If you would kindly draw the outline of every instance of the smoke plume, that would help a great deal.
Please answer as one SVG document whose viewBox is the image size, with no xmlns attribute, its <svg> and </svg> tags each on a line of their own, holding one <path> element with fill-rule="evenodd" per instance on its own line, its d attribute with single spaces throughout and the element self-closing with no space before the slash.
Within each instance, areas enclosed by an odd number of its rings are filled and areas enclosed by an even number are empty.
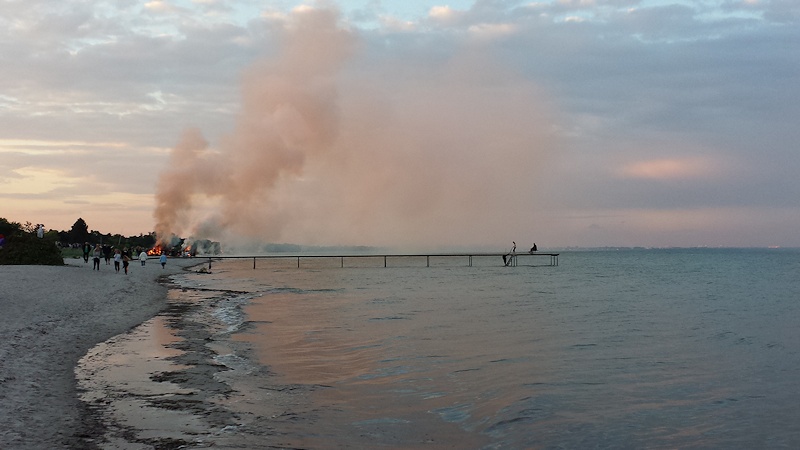
<svg viewBox="0 0 800 450">
<path fill-rule="evenodd" d="M 510 240 L 511 233 L 525 233 L 536 225 L 541 169 L 553 151 L 552 126 L 542 107 L 542 97 L 531 83 L 494 63 L 483 44 L 467 45 L 443 62 L 424 61 L 423 55 L 402 60 L 369 48 L 356 33 L 339 25 L 337 12 L 325 9 L 306 9 L 293 13 L 281 36 L 282 51 L 275 58 L 255 63 L 243 76 L 241 111 L 234 129 L 213 147 L 196 128 L 185 131 L 159 181 L 155 214 L 157 236 L 184 235 L 226 241 L 237 237 L 259 242 L 291 242 L 313 245 L 382 245 L 423 247 L 480 244 Z"/>
</svg>

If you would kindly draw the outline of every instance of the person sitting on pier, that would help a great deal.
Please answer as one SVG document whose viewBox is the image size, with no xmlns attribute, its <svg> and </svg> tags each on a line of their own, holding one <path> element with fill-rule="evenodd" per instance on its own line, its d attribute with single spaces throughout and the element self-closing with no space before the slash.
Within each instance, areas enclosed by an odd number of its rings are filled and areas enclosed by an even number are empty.
<svg viewBox="0 0 800 450">
<path fill-rule="evenodd" d="M 532 247 L 529 252 L 529 253 L 533 253 L 537 251 L 538 251 L 538 249 L 536 243 L 534 243 Z"/>
</svg>

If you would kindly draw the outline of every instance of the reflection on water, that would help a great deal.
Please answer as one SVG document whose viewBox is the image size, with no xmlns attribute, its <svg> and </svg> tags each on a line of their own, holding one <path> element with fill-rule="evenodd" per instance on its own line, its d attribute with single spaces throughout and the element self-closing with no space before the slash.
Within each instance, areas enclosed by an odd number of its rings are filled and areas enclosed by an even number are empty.
<svg viewBox="0 0 800 450">
<path fill-rule="evenodd" d="M 115 384 L 127 384 L 131 392 L 145 396 L 158 395 L 182 391 L 180 387 L 170 383 L 152 384 L 149 379 L 152 373 L 181 369 L 167 358 L 180 354 L 179 350 L 174 349 L 170 345 L 180 340 L 173 335 L 165 324 L 164 317 L 159 316 L 154 318 L 127 334 L 120 335 L 94 347 L 81 359 L 76 374 L 82 388 L 86 390 L 83 400 L 89 402 L 97 400 L 97 396 L 103 394 L 102 389 Z M 118 350 L 124 347 L 124 351 Z"/>
<path fill-rule="evenodd" d="M 252 345 L 260 362 L 285 382 L 319 386 L 309 397 L 315 406 L 314 437 L 330 439 L 344 446 L 365 444 L 350 437 L 363 434 L 383 445 L 424 446 L 410 430 L 423 430 L 430 442 L 452 442 L 468 448 L 573 447 L 593 446 L 710 447 L 787 441 L 786 431 L 779 428 L 766 432 L 775 422 L 753 413 L 779 402 L 797 418 L 800 407 L 766 391 L 795 383 L 769 370 L 764 362 L 796 374 L 800 367 L 797 350 L 798 316 L 786 316 L 787 309 L 796 312 L 799 286 L 790 269 L 797 254 L 768 257 L 755 253 L 718 253 L 698 249 L 699 253 L 646 251 L 617 254 L 599 252 L 562 255 L 560 267 L 505 268 L 429 267 L 294 270 L 265 268 L 245 271 L 251 282 L 272 290 L 250 302 L 245 311 L 254 324 L 250 332 L 235 337 Z M 226 276 L 237 278 L 239 272 L 230 264 Z"/>
<path fill-rule="evenodd" d="M 113 415 L 113 424 L 107 423 L 112 429 L 104 438 L 107 442 L 104 448 L 132 448 L 128 441 L 117 436 L 119 429 L 130 428 L 139 430 L 138 437 L 144 439 L 154 436 L 164 439 L 183 439 L 203 431 L 207 427 L 201 418 L 180 409 L 165 409 L 156 404 L 158 400 L 192 395 L 192 391 L 166 380 L 154 384 L 153 375 L 187 368 L 174 363 L 169 359 L 182 353 L 171 346 L 180 340 L 172 334 L 163 317 L 159 315 L 128 333 L 117 336 L 96 346 L 82 358 L 76 369 L 76 376 L 81 392 L 81 400 L 91 405 L 101 406 L 110 419 Z"/>
<path fill-rule="evenodd" d="M 239 423 L 213 438 L 215 445 L 244 448 L 286 447 L 305 448 L 610 448 L 727 448 L 795 446 L 800 440 L 794 423 L 800 418 L 800 390 L 796 384 L 800 370 L 800 276 L 800 252 L 685 250 L 634 250 L 622 252 L 563 252 L 558 267 L 451 266 L 441 262 L 430 267 L 291 267 L 261 260 L 256 271 L 250 261 L 217 263 L 212 274 L 186 276 L 181 282 L 188 290 L 175 296 L 191 296 L 193 288 L 238 290 L 250 293 L 237 304 L 214 300 L 215 293 L 207 290 L 208 317 L 223 323 L 208 344 L 230 368 L 214 376 L 234 389 L 218 402 L 235 414 Z"/>
</svg>

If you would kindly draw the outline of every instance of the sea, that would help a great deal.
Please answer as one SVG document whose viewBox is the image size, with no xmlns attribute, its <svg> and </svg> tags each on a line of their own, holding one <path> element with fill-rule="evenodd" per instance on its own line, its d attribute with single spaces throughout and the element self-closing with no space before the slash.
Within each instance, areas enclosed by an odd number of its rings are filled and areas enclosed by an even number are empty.
<svg viewBox="0 0 800 450">
<path fill-rule="evenodd" d="M 202 265 L 170 279 L 169 308 L 139 328 L 95 347 L 76 370 L 84 399 L 102 418 L 108 429 L 105 448 L 202 448 L 406 449 L 793 448 L 800 446 L 800 249 L 618 249 L 560 250 L 556 266 L 549 257 L 519 255 L 516 266 L 504 266 L 500 257 L 367 258 L 198 260 Z"/>
</svg>

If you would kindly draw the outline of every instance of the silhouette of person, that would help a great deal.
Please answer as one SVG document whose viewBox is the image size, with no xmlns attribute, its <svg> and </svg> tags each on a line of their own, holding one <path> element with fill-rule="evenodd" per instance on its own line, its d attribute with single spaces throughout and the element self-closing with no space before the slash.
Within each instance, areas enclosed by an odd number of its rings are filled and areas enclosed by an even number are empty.
<svg viewBox="0 0 800 450">
<path fill-rule="evenodd" d="M 110 245 L 106 244 L 102 246 L 102 250 L 104 257 L 104 258 L 106 265 L 109 265 L 110 263 L 112 251 L 112 247 Z"/>
<path fill-rule="evenodd" d="M 121 249 L 115 249 L 114 258 L 114 267 L 116 272 L 119 273 L 120 269 L 120 265 L 122 261 L 122 254 L 120 250 Z"/>
<path fill-rule="evenodd" d="M 516 245 L 515 241 L 512 241 L 512 247 L 509 253 L 503 256 L 504 265 L 507 266 L 511 263 L 513 259 L 513 255 L 515 254 L 516 249 Z"/>
<path fill-rule="evenodd" d="M 100 261 L 102 254 L 102 249 L 101 247 L 98 243 L 93 251 L 93 270 L 100 270 Z"/>
</svg>

